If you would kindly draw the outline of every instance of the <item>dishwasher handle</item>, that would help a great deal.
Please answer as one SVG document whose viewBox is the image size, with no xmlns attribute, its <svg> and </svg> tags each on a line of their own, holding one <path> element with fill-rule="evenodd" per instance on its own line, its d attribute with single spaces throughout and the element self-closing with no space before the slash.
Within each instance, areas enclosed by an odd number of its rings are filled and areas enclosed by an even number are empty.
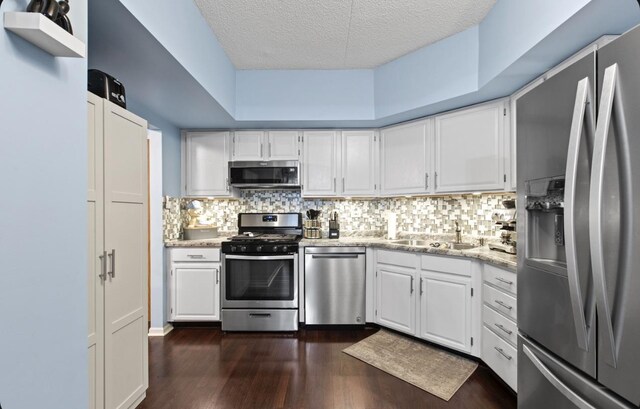
<svg viewBox="0 0 640 409">
<path fill-rule="evenodd" d="M 353 254 L 360 254 L 364 255 L 366 251 L 365 247 L 349 246 L 345 246 L 343 247 L 306 247 L 304 251 L 305 254 L 322 255 Z"/>
<path fill-rule="evenodd" d="M 317 259 L 356 259 L 360 256 L 362 256 L 362 254 L 314 254 L 313 253 L 312 258 Z"/>
</svg>

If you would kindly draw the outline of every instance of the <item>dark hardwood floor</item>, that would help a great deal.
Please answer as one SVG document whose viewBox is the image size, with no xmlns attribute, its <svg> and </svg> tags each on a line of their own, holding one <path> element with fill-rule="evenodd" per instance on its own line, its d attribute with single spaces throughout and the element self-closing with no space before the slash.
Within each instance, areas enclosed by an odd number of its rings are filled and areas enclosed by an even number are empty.
<svg viewBox="0 0 640 409">
<path fill-rule="evenodd" d="M 138 408 L 143 409 L 207 409 L 220 408 L 249 409 L 274 408 L 444 408 L 501 409 L 516 408 L 516 396 L 491 373 L 489 369 L 481 365 L 448 403 L 434 396 L 341 352 L 346 347 L 374 333 L 377 329 L 353 330 L 321 329 L 304 329 L 295 334 L 262 334 L 224 333 L 218 328 L 176 328 L 165 337 L 150 337 L 150 384 L 146 399 Z"/>
</svg>

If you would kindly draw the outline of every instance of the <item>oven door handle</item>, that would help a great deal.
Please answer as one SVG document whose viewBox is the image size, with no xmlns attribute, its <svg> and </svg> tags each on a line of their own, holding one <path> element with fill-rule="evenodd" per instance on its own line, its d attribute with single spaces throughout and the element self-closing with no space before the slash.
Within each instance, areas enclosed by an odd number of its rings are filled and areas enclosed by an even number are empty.
<svg viewBox="0 0 640 409">
<path fill-rule="evenodd" d="M 224 256 L 226 260 L 294 260 L 297 255 L 293 254 L 291 255 L 277 255 L 269 256 L 271 255 L 261 256 L 256 256 L 228 255 Z"/>
</svg>

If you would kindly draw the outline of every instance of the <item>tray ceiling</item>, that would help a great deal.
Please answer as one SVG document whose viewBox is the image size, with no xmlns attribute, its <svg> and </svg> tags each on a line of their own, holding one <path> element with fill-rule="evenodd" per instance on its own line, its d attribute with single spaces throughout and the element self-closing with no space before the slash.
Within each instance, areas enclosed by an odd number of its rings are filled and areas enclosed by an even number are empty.
<svg viewBox="0 0 640 409">
<path fill-rule="evenodd" d="M 269 0 L 194 0 L 231 60 L 238 69 L 342 69 L 373 68 L 478 24 L 492 8 L 497 0 Z"/>
</svg>

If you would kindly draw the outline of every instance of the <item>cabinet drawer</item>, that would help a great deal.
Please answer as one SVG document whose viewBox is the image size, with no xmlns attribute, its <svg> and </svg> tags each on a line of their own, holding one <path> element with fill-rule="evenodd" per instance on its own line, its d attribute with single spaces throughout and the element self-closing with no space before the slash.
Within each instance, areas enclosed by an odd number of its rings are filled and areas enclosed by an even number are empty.
<svg viewBox="0 0 640 409">
<path fill-rule="evenodd" d="M 413 269 L 417 268 L 418 259 L 416 255 L 412 253 L 394 251 L 378 250 L 377 255 L 377 261 L 378 263 L 394 265 Z"/>
<path fill-rule="evenodd" d="M 466 276 L 471 276 L 471 261 L 468 260 L 450 257 L 443 257 L 428 255 L 423 255 L 421 258 L 421 269 L 426 270 L 440 272 Z"/>
<path fill-rule="evenodd" d="M 507 291 L 513 294 L 517 294 L 517 275 L 512 272 L 498 268 L 488 264 L 484 264 L 484 281 L 503 290 Z"/>
<path fill-rule="evenodd" d="M 509 342 L 513 345 L 517 345 L 517 325 L 511 320 L 498 313 L 485 305 L 483 307 L 483 322 L 485 326 L 491 329 L 502 338 Z"/>
<path fill-rule="evenodd" d="M 220 249 L 216 248 L 175 248 L 171 250 L 171 262 L 200 262 L 205 261 L 212 262 L 216 262 L 220 261 Z"/>
<path fill-rule="evenodd" d="M 517 386 L 517 352 L 515 348 L 496 335 L 485 326 L 483 328 L 482 351 L 482 360 L 505 381 L 512 389 L 516 390 Z"/>
<path fill-rule="evenodd" d="M 516 298 L 506 293 L 484 284 L 483 287 L 483 300 L 485 304 L 490 306 L 496 310 L 517 321 L 517 305 Z"/>
</svg>

